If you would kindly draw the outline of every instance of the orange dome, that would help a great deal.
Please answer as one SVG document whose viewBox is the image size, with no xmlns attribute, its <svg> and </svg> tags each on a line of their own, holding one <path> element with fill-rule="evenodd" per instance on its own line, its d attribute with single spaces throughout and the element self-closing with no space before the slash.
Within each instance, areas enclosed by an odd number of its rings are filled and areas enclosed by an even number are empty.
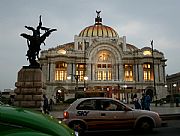
<svg viewBox="0 0 180 136">
<path fill-rule="evenodd" d="M 99 12 L 95 11 L 97 12 L 97 17 L 95 19 L 95 24 L 91 26 L 89 26 L 82 30 L 79 35 L 81 37 L 98 37 L 96 36 L 101 37 L 110 37 L 110 38 L 114 37 L 118 37 L 118 35 L 116 31 L 112 28 L 108 26 L 103 25 L 102 22 L 102 18 L 100 18 L 99 13 L 100 15 L 100 10 Z"/>
<path fill-rule="evenodd" d="M 113 29 L 111 27 L 100 24 L 95 25 L 97 24 L 87 27 L 80 32 L 79 36 L 82 37 L 97 37 L 95 36 L 102 37 L 118 37 L 118 36 L 117 32 Z"/>
</svg>

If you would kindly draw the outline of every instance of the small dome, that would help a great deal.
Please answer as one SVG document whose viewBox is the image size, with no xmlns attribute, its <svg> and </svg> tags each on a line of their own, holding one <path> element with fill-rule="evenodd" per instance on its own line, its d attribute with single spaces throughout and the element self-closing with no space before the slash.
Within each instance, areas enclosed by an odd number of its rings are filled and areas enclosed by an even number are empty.
<svg viewBox="0 0 180 136">
<path fill-rule="evenodd" d="M 96 10 L 97 14 L 97 17 L 95 19 L 95 24 L 91 26 L 89 26 L 82 30 L 79 35 L 81 37 L 98 37 L 96 36 L 101 37 L 110 37 L 110 38 L 114 37 L 118 37 L 118 33 L 112 28 L 108 26 L 103 25 L 102 22 L 102 18 L 100 18 L 99 13 L 100 15 L 100 11 L 97 12 Z"/>
</svg>

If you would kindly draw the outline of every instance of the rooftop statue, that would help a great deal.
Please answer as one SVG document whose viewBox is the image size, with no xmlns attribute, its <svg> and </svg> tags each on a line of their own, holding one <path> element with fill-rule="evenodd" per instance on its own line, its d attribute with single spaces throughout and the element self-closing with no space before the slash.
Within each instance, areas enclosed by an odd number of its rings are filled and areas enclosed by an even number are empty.
<svg viewBox="0 0 180 136">
<path fill-rule="evenodd" d="M 45 46 L 45 42 L 44 42 L 47 36 L 48 37 L 53 31 L 57 31 L 57 29 L 52 29 L 45 27 L 42 26 L 41 15 L 39 18 L 39 24 L 36 28 L 36 29 L 30 26 L 25 26 L 25 28 L 32 31 L 34 33 L 31 35 L 29 35 L 25 33 L 20 34 L 20 36 L 21 36 L 27 39 L 28 50 L 26 56 L 27 56 L 27 60 L 29 60 L 29 66 L 34 67 L 40 67 L 40 65 L 37 61 L 38 58 L 39 60 L 39 51 L 41 50 L 40 45 L 43 43 Z M 44 31 L 43 35 L 42 33 L 41 35 L 41 31 Z"/>
</svg>

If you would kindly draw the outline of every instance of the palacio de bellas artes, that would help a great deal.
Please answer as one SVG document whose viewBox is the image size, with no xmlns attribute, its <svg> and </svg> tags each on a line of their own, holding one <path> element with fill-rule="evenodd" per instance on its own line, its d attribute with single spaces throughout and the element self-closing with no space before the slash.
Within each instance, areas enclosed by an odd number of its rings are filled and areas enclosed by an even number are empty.
<svg viewBox="0 0 180 136">
<path fill-rule="evenodd" d="M 79 34 L 74 36 L 74 41 L 46 50 L 41 51 L 39 61 L 42 69 L 43 77 L 43 81 L 46 86 L 45 92 L 48 98 L 52 98 L 57 103 L 61 101 L 65 101 L 71 98 L 100 96 L 107 97 L 111 97 L 120 100 L 125 100 L 129 103 L 132 99 L 132 96 L 136 93 L 140 98 L 143 93 L 147 93 L 151 96 L 153 100 L 157 100 L 164 98 L 168 95 L 167 89 L 164 87 L 166 82 L 166 73 L 165 69 L 167 60 L 162 52 L 155 49 L 153 46 L 154 41 L 150 39 L 150 43 L 147 43 L 146 47 L 140 48 L 132 44 L 126 43 L 126 36 L 122 36 L 118 35 L 118 32 L 111 27 L 103 24 L 103 21 L 100 14 L 101 11 L 96 11 L 95 23 L 82 29 Z"/>
</svg>

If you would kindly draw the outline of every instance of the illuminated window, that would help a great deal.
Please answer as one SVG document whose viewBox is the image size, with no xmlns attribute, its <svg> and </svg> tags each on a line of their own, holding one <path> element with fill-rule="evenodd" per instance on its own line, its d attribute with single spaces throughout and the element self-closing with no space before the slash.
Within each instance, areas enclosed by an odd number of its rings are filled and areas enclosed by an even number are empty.
<svg viewBox="0 0 180 136">
<path fill-rule="evenodd" d="M 124 77 L 125 81 L 133 81 L 133 66 L 130 64 L 125 64 L 124 67 Z"/>
<path fill-rule="evenodd" d="M 112 69 L 111 64 L 97 64 L 97 80 L 112 80 Z"/>
<path fill-rule="evenodd" d="M 108 80 L 110 80 L 112 79 L 112 72 L 110 71 L 108 71 L 108 78 L 107 76 Z"/>
<path fill-rule="evenodd" d="M 66 80 L 67 74 L 67 72 L 66 71 L 56 70 L 55 76 L 55 80 L 62 80 L 60 81 Z"/>
<path fill-rule="evenodd" d="M 82 42 L 78 42 L 78 50 L 82 50 Z"/>
<path fill-rule="evenodd" d="M 66 50 L 62 49 L 61 49 L 57 51 L 57 53 L 62 54 L 66 54 Z"/>
<path fill-rule="evenodd" d="M 102 78 L 101 74 L 102 76 L 102 72 L 100 71 L 98 71 L 97 74 L 97 79 L 100 80 L 102 79 L 101 76 Z"/>
<path fill-rule="evenodd" d="M 59 80 L 62 81 L 67 79 L 67 64 L 64 62 L 58 62 L 57 64 L 56 62 L 55 76 L 55 80 Z"/>
<path fill-rule="evenodd" d="M 144 80 L 147 81 L 153 80 L 153 69 L 150 67 L 152 67 L 151 64 L 143 64 L 143 69 L 144 73 L 143 71 L 144 75 Z"/>
<path fill-rule="evenodd" d="M 106 80 L 106 71 L 102 71 L 102 80 Z"/>
<path fill-rule="evenodd" d="M 77 80 L 81 81 L 84 81 L 85 69 L 85 64 L 81 63 L 83 64 L 79 63 L 81 64 L 77 64 L 76 67 L 76 75 L 79 75 L 79 79 Z"/>
<path fill-rule="evenodd" d="M 101 53 L 99 57 L 99 61 L 105 62 L 103 61 L 108 61 L 110 56 L 109 55 L 107 52 L 102 52 L 104 53 Z"/>
<path fill-rule="evenodd" d="M 112 80 L 112 57 L 109 51 L 101 51 L 99 54 L 99 55 L 97 59 L 98 63 L 97 61 L 96 70 L 96 76 L 97 80 Z"/>
<path fill-rule="evenodd" d="M 148 54 L 150 56 L 151 55 L 151 51 L 147 50 L 143 52 L 143 55 L 147 56 Z"/>
</svg>

